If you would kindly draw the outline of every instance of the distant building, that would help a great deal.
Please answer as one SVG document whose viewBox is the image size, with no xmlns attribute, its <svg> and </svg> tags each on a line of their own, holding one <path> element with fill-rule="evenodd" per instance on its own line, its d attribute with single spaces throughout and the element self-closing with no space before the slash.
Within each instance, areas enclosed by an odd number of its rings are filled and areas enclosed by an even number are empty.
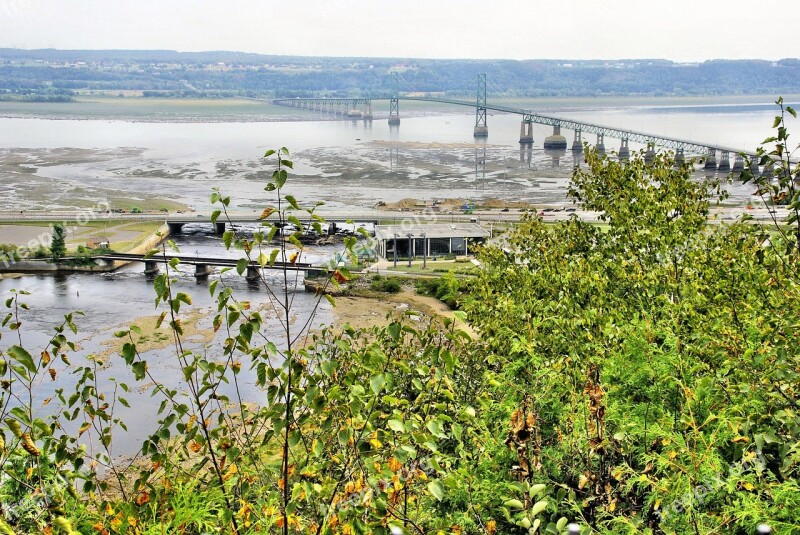
<svg viewBox="0 0 800 535">
<path fill-rule="evenodd" d="M 413 257 L 455 255 L 467 255 L 471 253 L 470 246 L 486 241 L 491 235 L 488 231 L 476 223 L 438 223 L 430 224 L 379 225 L 375 227 L 375 236 L 378 243 L 378 253 L 385 258 L 393 257 L 396 249 L 398 257 L 406 258 Z"/>
<path fill-rule="evenodd" d="M 109 240 L 104 237 L 90 237 L 86 242 L 86 246 L 91 249 L 105 249 L 109 248 L 110 244 Z"/>
</svg>

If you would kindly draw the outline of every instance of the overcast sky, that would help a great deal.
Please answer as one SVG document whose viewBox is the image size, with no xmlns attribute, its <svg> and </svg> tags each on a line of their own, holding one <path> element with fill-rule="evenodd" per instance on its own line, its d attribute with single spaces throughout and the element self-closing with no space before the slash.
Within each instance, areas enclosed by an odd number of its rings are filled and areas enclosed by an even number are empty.
<svg viewBox="0 0 800 535">
<path fill-rule="evenodd" d="M 753 58 L 772 59 L 800 56 L 800 1 L 760 3 L 749 0 L 623 0 L 367 0 L 0 0 L 0 47 L 86 49 L 171 49 L 185 51 L 227 50 L 290 55 L 500 59 L 592 59 L 661 58 L 682 61 Z"/>
</svg>

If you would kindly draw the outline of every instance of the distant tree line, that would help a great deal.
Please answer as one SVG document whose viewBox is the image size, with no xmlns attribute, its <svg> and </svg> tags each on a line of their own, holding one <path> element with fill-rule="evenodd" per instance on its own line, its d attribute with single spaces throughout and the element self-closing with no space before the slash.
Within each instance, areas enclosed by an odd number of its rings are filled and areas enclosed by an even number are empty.
<svg viewBox="0 0 800 535">
<path fill-rule="evenodd" d="M 558 60 L 442 60 L 387 58 L 329 58 L 274 56 L 226 52 L 182 53 L 167 51 L 77 51 L 0 49 L 0 90 L 43 90 L 49 88 L 65 90 L 133 90 L 163 92 L 173 96 L 261 96 L 280 97 L 325 96 L 386 96 L 393 91 L 393 73 L 397 73 L 397 88 L 402 92 L 438 92 L 455 96 L 475 94 L 477 73 L 487 73 L 490 94 L 509 96 L 582 96 L 627 95 L 665 96 L 673 95 L 772 94 L 800 93 L 800 59 L 787 59 L 774 62 L 759 60 L 715 60 L 692 64 L 680 64 L 665 60 L 576 61 Z"/>
</svg>

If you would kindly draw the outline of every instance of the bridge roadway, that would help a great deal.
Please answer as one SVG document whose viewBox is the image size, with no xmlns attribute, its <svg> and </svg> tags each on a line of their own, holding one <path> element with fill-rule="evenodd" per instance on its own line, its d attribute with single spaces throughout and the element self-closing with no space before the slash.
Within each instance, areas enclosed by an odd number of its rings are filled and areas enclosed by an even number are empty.
<svg viewBox="0 0 800 535">
<path fill-rule="evenodd" d="M 108 261 L 141 262 L 157 262 L 162 263 L 177 259 L 181 263 L 191 265 L 204 265 L 222 267 L 234 267 L 238 265 L 238 259 L 225 258 L 219 257 L 193 256 L 174 254 L 158 254 L 149 256 L 143 254 L 121 253 L 108 254 L 93 256 L 93 258 Z M 305 271 L 311 269 L 328 269 L 322 266 L 316 266 L 309 263 L 293 263 L 276 261 L 272 264 L 263 265 L 264 269 L 288 270 L 293 271 Z M 256 260 L 250 260 L 247 265 L 258 268 L 262 267 Z"/>
<path fill-rule="evenodd" d="M 628 141 L 638 142 L 647 145 L 651 144 L 667 148 L 700 154 L 704 154 L 718 151 L 722 153 L 745 154 L 750 157 L 755 157 L 755 152 L 745 150 L 737 148 L 703 143 L 642 132 L 611 127 L 559 117 L 539 114 L 527 109 L 487 103 L 485 109 L 505 113 L 521 115 L 523 123 L 530 122 L 578 131 L 582 133 L 592 133 Z M 322 105 L 330 106 L 329 102 L 339 106 L 354 108 L 366 100 L 371 99 L 336 99 L 314 98 L 297 98 L 293 99 L 273 99 L 272 104 L 309 109 L 321 109 Z M 475 108 L 477 102 L 426 96 L 415 97 L 411 96 L 396 96 L 396 100 L 435 102 Z M 392 100 L 389 98 L 376 98 L 370 100 Z"/>
<path fill-rule="evenodd" d="M 70 225 L 81 225 L 80 220 L 95 221 L 101 220 L 126 222 L 143 221 L 155 221 L 173 225 L 196 224 L 210 224 L 210 213 L 174 213 L 168 214 L 159 212 L 149 213 L 113 213 L 102 211 L 89 212 L 81 211 L 26 211 L 22 212 L 0 211 L 0 224 L 23 225 L 27 222 L 38 223 L 54 223 L 63 222 Z M 352 209 L 318 211 L 314 212 L 323 218 L 322 223 L 332 223 L 343 224 L 351 222 L 355 224 L 388 224 L 397 222 L 410 217 L 426 219 L 446 219 L 450 221 L 469 221 L 472 216 L 468 214 L 435 212 L 418 213 L 414 214 L 407 211 L 394 210 L 356 209 Z M 260 223 L 259 217 L 260 212 L 230 212 L 229 216 L 230 222 L 242 224 L 249 223 L 253 224 Z M 287 216 L 292 215 L 305 224 L 313 222 L 306 212 L 287 212 Z M 497 214 L 495 218 L 511 221 L 519 219 L 519 212 L 513 211 L 509 213 Z M 227 224 L 228 220 L 220 217 L 217 222 Z M 274 216 L 266 221 L 275 221 Z"/>
<path fill-rule="evenodd" d="M 159 266 L 176 259 L 181 263 L 195 266 L 195 277 L 204 278 L 210 275 L 213 267 L 235 267 L 239 265 L 239 259 L 201 256 L 191 256 L 175 254 L 164 254 L 150 255 L 127 253 L 113 253 L 111 254 L 98 255 L 92 258 L 108 262 L 140 262 L 145 264 L 144 273 L 153 275 L 159 272 Z M 328 271 L 328 267 L 301 262 L 284 262 L 276 261 L 271 264 L 267 263 L 263 267 L 257 260 L 251 260 L 246 263 L 246 280 L 251 281 L 256 281 L 260 279 L 260 270 L 264 269 L 301 272 L 318 274 Z"/>
</svg>

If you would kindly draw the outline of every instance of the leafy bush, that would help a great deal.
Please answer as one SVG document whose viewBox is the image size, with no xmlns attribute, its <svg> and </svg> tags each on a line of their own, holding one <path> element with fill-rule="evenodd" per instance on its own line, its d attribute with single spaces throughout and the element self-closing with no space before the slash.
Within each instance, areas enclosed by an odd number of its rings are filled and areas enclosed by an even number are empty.
<svg viewBox="0 0 800 535">
<path fill-rule="evenodd" d="M 518 480 L 557 489 L 554 506 L 560 511 L 572 511 L 583 523 L 602 533 L 753 533 L 755 525 L 764 520 L 780 533 L 800 533 L 800 415 L 800 348 L 794 326 L 800 322 L 800 291 L 797 217 L 770 230 L 753 224 L 708 225 L 708 211 L 721 184 L 696 182 L 688 166 L 676 166 L 670 155 L 660 155 L 650 164 L 640 155 L 624 165 L 591 151 L 586 154 L 588 167 L 575 172 L 569 194 L 586 209 L 597 211 L 608 225 L 606 233 L 577 219 L 548 226 L 532 215 L 510 235 L 505 249 L 486 247 L 481 258 L 485 269 L 479 274 L 464 308 L 492 354 L 492 383 L 499 384 L 490 419 L 507 423 L 514 459 L 498 455 L 505 466 L 515 465 Z M 800 169 L 791 167 L 786 150 L 763 151 L 762 165 L 775 164 L 775 176 L 789 175 L 782 185 L 787 191 Z M 512 515 L 515 522 L 522 521 L 522 512 Z M 521 511 L 530 510 L 521 497 Z M 771 141 L 786 143 L 780 134 Z"/>
<path fill-rule="evenodd" d="M 370 283 L 370 289 L 374 291 L 389 293 L 399 293 L 402 289 L 402 282 L 396 277 L 384 277 L 380 275 L 374 275 Z"/>
<path fill-rule="evenodd" d="M 418 278 L 415 283 L 417 293 L 433 297 L 445 303 L 450 308 L 456 310 L 459 306 L 459 301 L 462 294 L 460 281 L 453 273 L 448 271 L 439 277 L 433 278 Z"/>
</svg>

